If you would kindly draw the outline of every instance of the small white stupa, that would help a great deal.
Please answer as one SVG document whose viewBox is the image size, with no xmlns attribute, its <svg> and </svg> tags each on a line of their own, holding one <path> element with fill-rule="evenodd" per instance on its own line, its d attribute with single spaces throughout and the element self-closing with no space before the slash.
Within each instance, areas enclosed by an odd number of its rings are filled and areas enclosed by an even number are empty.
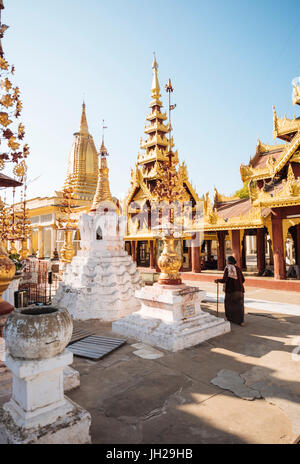
<svg viewBox="0 0 300 464">
<path fill-rule="evenodd" d="M 98 183 L 92 206 L 89 214 L 82 214 L 79 220 L 79 226 L 81 238 L 81 249 L 71 263 L 67 265 L 64 275 L 54 299 L 54 305 L 67 308 L 73 319 L 78 320 L 98 319 L 108 321 L 115 321 L 139 309 L 141 305 L 134 295 L 142 285 L 135 263 L 125 250 L 124 241 L 126 218 L 119 216 L 110 192 L 107 162 L 108 153 L 102 140 L 100 151 L 100 165 Z"/>
</svg>

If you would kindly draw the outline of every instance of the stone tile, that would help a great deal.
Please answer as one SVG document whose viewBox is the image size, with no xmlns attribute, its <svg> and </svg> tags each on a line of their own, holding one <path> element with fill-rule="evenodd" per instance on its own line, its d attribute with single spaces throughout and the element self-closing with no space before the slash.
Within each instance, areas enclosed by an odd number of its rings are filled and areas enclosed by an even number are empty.
<svg viewBox="0 0 300 464">
<path fill-rule="evenodd" d="M 211 383 L 223 389 L 229 390 L 239 397 L 246 400 L 254 400 L 261 397 L 260 392 L 253 388 L 248 387 L 245 383 L 243 379 L 237 372 L 226 369 L 223 369 L 218 372 L 217 377 L 211 380 Z"/>
</svg>

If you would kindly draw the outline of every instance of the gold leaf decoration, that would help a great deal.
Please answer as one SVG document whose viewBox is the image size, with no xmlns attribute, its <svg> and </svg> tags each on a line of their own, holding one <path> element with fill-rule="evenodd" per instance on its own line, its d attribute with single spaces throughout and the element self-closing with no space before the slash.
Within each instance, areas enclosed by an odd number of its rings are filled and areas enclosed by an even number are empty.
<svg viewBox="0 0 300 464">
<path fill-rule="evenodd" d="M 9 65 L 7 61 L 4 58 L 0 57 L 0 68 L 4 70 L 8 70 Z"/>
<path fill-rule="evenodd" d="M 4 160 L 0 159 L 0 171 L 4 169 L 5 165 L 5 164 Z"/>
<path fill-rule="evenodd" d="M 12 123 L 12 120 L 9 119 L 8 113 L 4 112 L 0 112 L 0 124 L 5 127 L 6 127 Z"/>
<path fill-rule="evenodd" d="M 18 127 L 18 137 L 19 139 L 23 139 L 25 134 L 25 128 L 23 124 L 21 122 Z"/>
<path fill-rule="evenodd" d="M 26 174 L 27 170 L 27 166 L 24 160 L 19 163 L 19 164 L 14 167 L 13 172 L 17 177 L 22 178 Z"/>
<path fill-rule="evenodd" d="M 15 138 L 14 136 L 10 138 L 8 143 L 9 147 L 13 150 L 17 150 L 20 146 L 21 145 L 17 142 L 16 141 L 16 136 Z"/>
<path fill-rule="evenodd" d="M 11 89 L 12 85 L 9 79 L 7 78 L 4 79 L 6 80 L 2 80 L 1 83 L 1 88 L 5 88 L 5 89 L 8 93 L 10 89 Z"/>
<path fill-rule="evenodd" d="M 13 101 L 12 97 L 8 94 L 5 95 L 1 98 L 0 103 L 7 108 L 11 107 L 12 105 L 13 107 Z"/>
</svg>

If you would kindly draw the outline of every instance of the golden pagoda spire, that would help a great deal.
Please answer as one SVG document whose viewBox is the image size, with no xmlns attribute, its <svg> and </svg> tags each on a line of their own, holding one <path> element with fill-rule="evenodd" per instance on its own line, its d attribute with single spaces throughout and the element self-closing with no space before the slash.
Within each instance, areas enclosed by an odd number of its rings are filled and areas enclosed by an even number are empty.
<svg viewBox="0 0 300 464">
<path fill-rule="evenodd" d="M 168 145 L 168 140 L 166 135 L 169 131 L 170 126 L 169 123 L 165 124 L 167 117 L 166 113 L 161 112 L 162 103 L 160 100 L 161 95 L 160 92 L 160 87 L 158 79 L 158 66 L 155 54 L 152 65 L 153 72 L 152 91 L 151 96 L 152 100 L 149 106 L 151 109 L 151 113 L 146 116 L 146 120 L 151 124 L 145 126 L 145 133 L 147 136 L 146 140 L 141 139 L 140 148 L 147 151 L 145 154 L 140 154 L 138 158 L 138 164 L 145 164 L 157 161 L 164 161 L 166 158 L 166 152 Z"/>
<path fill-rule="evenodd" d="M 156 59 L 155 52 L 152 66 L 153 72 L 152 91 L 152 97 L 154 101 L 156 101 L 158 106 L 162 106 L 162 104 L 159 100 L 159 99 L 161 96 L 160 91 L 160 87 L 158 79 L 158 65 Z"/>
<path fill-rule="evenodd" d="M 109 170 L 107 166 L 107 162 L 106 157 L 109 155 L 105 146 L 104 141 L 104 134 L 103 136 L 99 154 L 100 158 L 100 167 L 98 176 L 98 180 L 96 192 L 94 197 L 92 206 L 89 212 L 95 212 L 100 205 L 104 202 L 109 202 L 113 203 L 112 195 L 111 195 L 109 183 Z"/>
<path fill-rule="evenodd" d="M 79 200 L 90 201 L 93 199 L 96 189 L 98 177 L 98 157 L 97 150 L 94 143 L 93 138 L 89 133 L 86 115 L 86 106 L 83 101 L 82 107 L 80 127 L 79 131 L 74 133 L 74 140 L 68 159 L 67 175 L 64 187 L 68 187 L 72 186 L 74 188 L 74 192 Z"/>
<path fill-rule="evenodd" d="M 79 133 L 83 135 L 87 135 L 89 134 L 87 121 L 85 108 L 86 108 L 85 102 L 83 100 L 82 108 L 81 121 L 80 125 L 80 129 Z"/>
</svg>

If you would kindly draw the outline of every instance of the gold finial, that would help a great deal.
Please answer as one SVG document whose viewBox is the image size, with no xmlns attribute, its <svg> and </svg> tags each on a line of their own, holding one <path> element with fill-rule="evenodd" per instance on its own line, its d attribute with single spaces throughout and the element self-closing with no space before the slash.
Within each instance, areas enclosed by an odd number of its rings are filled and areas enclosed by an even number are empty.
<svg viewBox="0 0 300 464">
<path fill-rule="evenodd" d="M 152 66 L 153 72 L 152 91 L 152 96 L 154 99 L 159 100 L 160 94 L 160 87 L 158 79 L 158 73 L 157 75 L 158 65 L 156 59 L 155 52 L 154 54 L 154 58 Z"/>
<path fill-rule="evenodd" d="M 103 139 L 101 144 L 100 151 L 100 156 L 108 156 L 108 153 L 106 148 L 104 144 L 104 140 Z"/>
<path fill-rule="evenodd" d="M 102 141 L 99 153 L 100 159 L 100 167 L 98 176 L 98 180 L 96 192 L 94 197 L 92 206 L 90 211 L 95 212 L 102 202 L 113 202 L 112 196 L 110 191 L 109 180 L 109 170 L 107 166 L 107 162 L 106 157 L 108 156 L 108 152 L 105 146 L 104 141 L 104 131 L 106 128 L 104 118 L 102 121 Z"/>
<path fill-rule="evenodd" d="M 107 150 L 104 144 L 104 133 L 105 129 L 109 128 L 106 126 L 105 125 L 105 121 L 103 118 L 102 123 L 102 143 L 100 149 L 100 155 L 107 156 L 108 154 Z"/>
<path fill-rule="evenodd" d="M 158 65 L 156 59 L 156 55 L 154 51 L 153 53 L 154 56 L 153 61 L 152 68 L 157 70 L 158 69 Z"/>
<path fill-rule="evenodd" d="M 169 79 L 169 80 L 167 84 L 165 86 L 166 92 L 173 92 L 174 90 L 172 86 L 170 78 Z"/>
<path fill-rule="evenodd" d="M 82 106 L 82 111 L 80 127 L 80 132 L 81 134 L 88 135 L 89 134 L 88 130 L 88 126 L 87 122 L 85 109 L 86 107 L 84 100 Z"/>
</svg>

